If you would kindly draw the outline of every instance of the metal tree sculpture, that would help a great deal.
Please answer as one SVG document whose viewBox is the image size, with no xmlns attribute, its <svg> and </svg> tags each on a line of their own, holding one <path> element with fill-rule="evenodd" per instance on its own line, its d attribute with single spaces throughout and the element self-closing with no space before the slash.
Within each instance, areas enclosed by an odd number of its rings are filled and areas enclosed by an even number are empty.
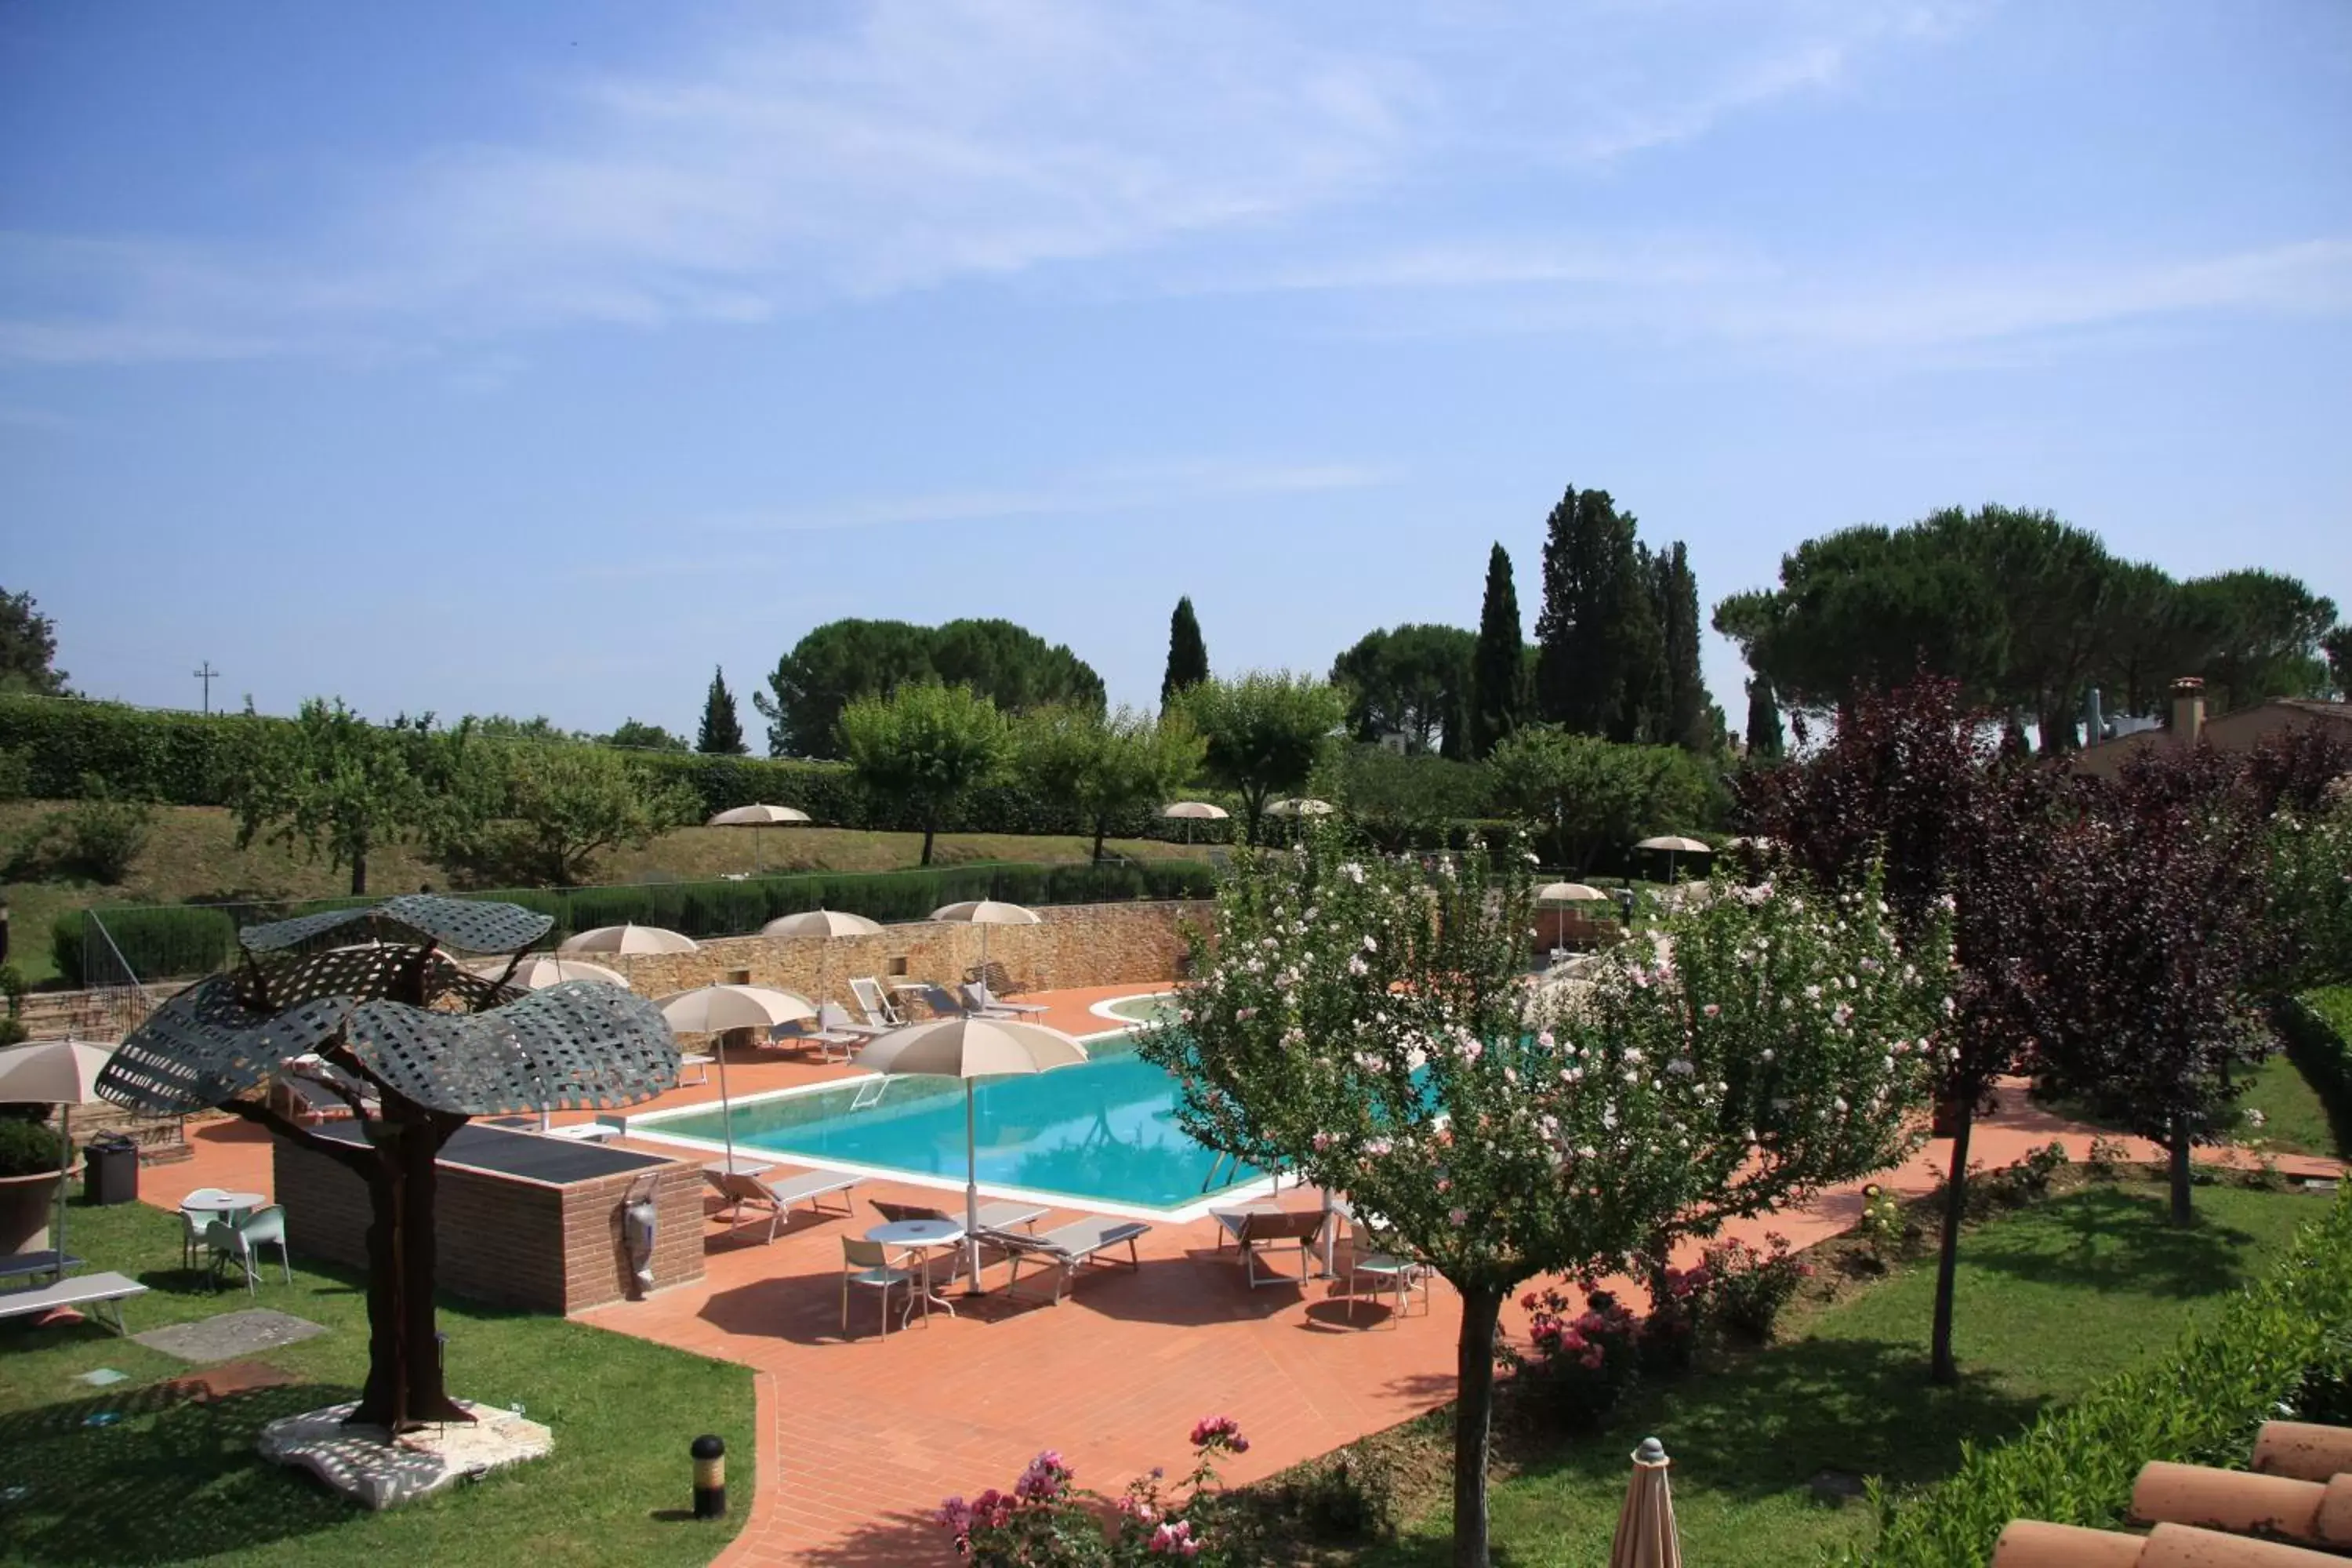
<svg viewBox="0 0 2352 1568">
<path fill-rule="evenodd" d="M 469 1419 L 446 1394 L 436 1344 L 436 1157 L 471 1116 L 633 1105 L 676 1085 L 679 1055 L 670 1027 L 650 1002 L 614 986 L 577 981 L 528 993 L 457 967 L 445 952 L 520 955 L 549 931 L 551 918 L 516 906 L 418 895 L 242 929 L 240 963 L 172 997 L 127 1038 L 100 1078 L 101 1095 L 145 1112 L 173 1115 L 217 1106 L 342 1164 L 367 1182 L 373 1216 L 368 1235 L 370 1373 L 352 1421 L 402 1432 L 429 1422 Z M 268 1089 L 295 1077 L 322 1088 L 349 1105 L 363 1136 L 355 1142 L 326 1136 L 274 1109 Z"/>
</svg>

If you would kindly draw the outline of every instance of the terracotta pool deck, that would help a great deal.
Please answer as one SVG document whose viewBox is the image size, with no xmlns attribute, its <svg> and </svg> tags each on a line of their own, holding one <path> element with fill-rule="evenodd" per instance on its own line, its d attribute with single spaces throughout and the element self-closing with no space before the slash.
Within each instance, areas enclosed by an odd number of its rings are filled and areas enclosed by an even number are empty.
<svg viewBox="0 0 2352 1568">
<path fill-rule="evenodd" d="M 1350 1323 L 1347 1300 L 1327 1280 L 1251 1289 L 1212 1221 L 1157 1224 L 1140 1244 L 1141 1268 L 1090 1269 L 1057 1309 L 1023 1279 L 1018 1300 L 1003 1295 L 1002 1265 L 984 1271 L 995 1293 L 878 1337 L 871 1295 L 852 1300 L 852 1338 L 840 1335 L 840 1237 L 860 1235 L 876 1220 L 867 1199 L 901 1199 L 955 1208 L 958 1199 L 935 1188 L 874 1180 L 858 1189 L 855 1219 L 796 1215 L 771 1246 L 763 1221 L 735 1235 L 709 1221 L 706 1279 L 645 1300 L 593 1310 L 583 1321 L 754 1368 L 759 1394 L 757 1483 L 750 1521 L 719 1563 L 736 1568 L 789 1563 L 881 1564 L 954 1561 L 929 1517 L 943 1497 L 1007 1485 L 1040 1448 L 1060 1448 L 1086 1485 L 1109 1492 L 1154 1465 L 1182 1466 L 1190 1426 L 1208 1414 L 1237 1417 L 1253 1447 L 1225 1469 L 1228 1481 L 1253 1480 L 1448 1402 L 1453 1394 L 1456 1306 L 1443 1282 L 1402 1322 L 1367 1304 Z M 270 1190 L 268 1139 L 234 1122 L 198 1130 L 194 1161 L 146 1172 L 142 1196 L 166 1208 L 198 1184 Z M 2080 1159 L 2093 1133 L 2042 1112 L 2011 1088 L 1997 1116 L 1977 1127 L 1971 1156 L 1994 1169 L 2057 1137 Z M 1860 1209 L 1859 1184 L 1731 1233 L 1753 1239 L 1772 1229 L 1804 1247 L 1849 1228 Z M 730 1058 L 729 1089 L 736 1098 L 854 1074 L 854 1068 Z M 1118 1026 L 1089 1011 L 1094 1003 L 1166 988 L 1132 985 L 1042 994 L 1051 1025 L 1080 1035 Z M 1935 1187 L 1950 1147 L 1940 1140 L 1881 1182 L 1907 1197 Z M 677 1090 L 636 1112 L 717 1100 L 716 1075 L 709 1085 Z M 2281 1161 L 2283 1168 L 2333 1169 L 2332 1163 Z M 2155 1158 L 2153 1147 L 2132 1140 L 2133 1158 Z M 1083 1211 L 1066 1205 L 1040 1226 Z"/>
</svg>

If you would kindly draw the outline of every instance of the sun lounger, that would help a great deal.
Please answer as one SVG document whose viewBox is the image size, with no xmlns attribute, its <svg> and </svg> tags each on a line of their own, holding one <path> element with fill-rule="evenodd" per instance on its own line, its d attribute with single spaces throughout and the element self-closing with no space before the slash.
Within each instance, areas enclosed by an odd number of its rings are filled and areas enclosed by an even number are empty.
<svg viewBox="0 0 2352 1568">
<path fill-rule="evenodd" d="M 981 1231 L 1030 1226 L 1049 1210 L 1044 1205 L 1008 1200 L 981 1204 L 977 1214 Z M 965 1216 L 961 1210 L 952 1213 L 939 1207 L 872 1199 L 871 1205 L 889 1224 L 913 1220 L 944 1220 L 961 1225 Z"/>
<path fill-rule="evenodd" d="M 1054 1304 L 1059 1306 L 1066 1288 L 1074 1282 L 1087 1262 L 1098 1259 L 1114 1264 L 1117 1258 L 1100 1257 L 1120 1244 L 1129 1247 L 1130 1268 L 1140 1268 L 1135 1241 L 1152 1228 L 1147 1223 L 1096 1217 L 1076 1221 L 1036 1236 L 1011 1229 L 983 1229 L 981 1239 L 1007 1252 L 1013 1268 L 1007 1289 L 1016 1285 L 1024 1258 L 1055 1269 Z"/>
<path fill-rule="evenodd" d="M 83 1258 L 71 1255 L 61 1256 L 54 1249 L 0 1256 L 0 1281 L 47 1273 L 61 1279 L 68 1270 L 82 1266 Z"/>
<path fill-rule="evenodd" d="M 1315 1243 L 1322 1234 L 1328 1217 L 1318 1211 L 1261 1207 L 1213 1213 L 1223 1234 L 1236 1243 L 1252 1289 L 1267 1284 L 1297 1284 L 1304 1282 L 1313 1272 Z M 1296 1246 L 1301 1256 L 1300 1274 L 1293 1276 L 1271 1269 L 1261 1270 L 1260 1253 L 1265 1249 Z"/>
<path fill-rule="evenodd" d="M 117 1273 L 108 1272 L 70 1279 L 40 1289 L 0 1294 L 0 1319 L 43 1313 L 64 1308 L 111 1308 L 112 1326 L 118 1333 L 127 1333 L 121 1304 L 127 1298 L 147 1292 L 148 1287 Z M 107 1314 L 101 1310 L 92 1313 L 103 1322 Z"/>
<path fill-rule="evenodd" d="M 850 988 L 868 1026 L 883 1029 L 900 1027 L 904 1021 L 886 994 L 878 979 L 869 977 L 850 980 Z"/>
<path fill-rule="evenodd" d="M 772 1215 L 767 1240 L 772 1243 L 792 1204 L 807 1202 L 813 1213 L 849 1216 L 854 1210 L 845 1196 L 840 1210 L 828 1209 L 820 1202 L 824 1197 L 845 1194 L 863 1183 L 864 1178 L 834 1172 L 811 1172 L 773 1183 L 757 1175 L 740 1172 L 732 1173 L 705 1168 L 705 1181 L 726 1200 L 732 1225 L 746 1205 L 767 1208 Z"/>
<path fill-rule="evenodd" d="M 1051 1011 L 1046 1005 L 1006 1002 L 996 998 L 983 983 L 966 983 L 961 989 L 966 1011 L 982 1016 L 1017 1018 L 1033 1016 Z"/>
</svg>

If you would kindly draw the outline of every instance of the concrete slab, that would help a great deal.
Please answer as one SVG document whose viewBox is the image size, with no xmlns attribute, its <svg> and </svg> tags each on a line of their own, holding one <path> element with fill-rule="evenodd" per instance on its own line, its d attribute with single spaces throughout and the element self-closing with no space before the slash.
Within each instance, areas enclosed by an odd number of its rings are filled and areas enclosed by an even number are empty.
<svg viewBox="0 0 2352 1568">
<path fill-rule="evenodd" d="M 132 1336 L 137 1342 L 190 1362 L 211 1363 L 243 1358 L 301 1341 L 326 1331 L 323 1325 L 264 1308 L 229 1312 L 194 1322 L 173 1325 Z"/>
</svg>

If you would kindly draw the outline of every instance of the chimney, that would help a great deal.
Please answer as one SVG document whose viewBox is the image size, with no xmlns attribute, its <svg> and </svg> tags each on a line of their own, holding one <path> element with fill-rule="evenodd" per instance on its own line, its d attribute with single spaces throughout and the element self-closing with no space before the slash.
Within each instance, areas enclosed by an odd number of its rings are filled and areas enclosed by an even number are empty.
<svg viewBox="0 0 2352 1568">
<path fill-rule="evenodd" d="M 2193 745 L 2200 739 L 2205 721 L 2203 683 L 2200 678 L 2184 677 L 2174 680 L 2171 689 L 2172 703 L 2170 731 L 2174 738 L 2185 743 Z"/>
</svg>

